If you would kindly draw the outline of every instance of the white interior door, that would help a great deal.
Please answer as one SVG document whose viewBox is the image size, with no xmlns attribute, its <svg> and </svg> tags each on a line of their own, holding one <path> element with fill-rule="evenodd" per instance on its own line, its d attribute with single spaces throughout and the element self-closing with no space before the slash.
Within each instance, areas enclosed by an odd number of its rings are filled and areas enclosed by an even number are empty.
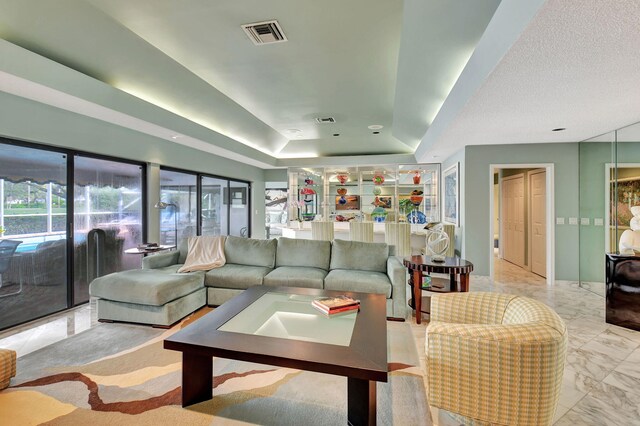
<svg viewBox="0 0 640 426">
<path fill-rule="evenodd" d="M 546 172 L 542 171 L 530 175 L 530 190 L 529 194 L 531 218 L 530 217 L 531 229 L 531 272 L 546 278 Z"/>
<path fill-rule="evenodd" d="M 502 223 L 504 234 L 504 259 L 521 267 L 524 267 L 525 251 L 525 230 L 524 175 L 515 176 L 503 179 L 501 193 L 503 210 Z"/>
</svg>

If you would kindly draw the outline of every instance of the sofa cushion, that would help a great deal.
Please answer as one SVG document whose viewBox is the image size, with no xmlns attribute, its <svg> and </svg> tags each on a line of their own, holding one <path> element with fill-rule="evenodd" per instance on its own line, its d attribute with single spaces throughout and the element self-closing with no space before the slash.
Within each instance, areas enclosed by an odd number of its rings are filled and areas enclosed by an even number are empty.
<svg viewBox="0 0 640 426">
<path fill-rule="evenodd" d="M 324 280 L 324 289 L 329 290 L 349 291 L 379 294 L 383 294 L 390 299 L 392 292 L 392 285 L 386 274 L 378 272 L 354 270 L 333 270 L 328 273 Z"/>
<path fill-rule="evenodd" d="M 224 251 L 225 251 L 226 262 L 231 264 L 266 267 L 271 269 L 275 267 L 275 262 L 277 243 L 275 239 L 266 240 L 243 238 L 230 236 L 226 238 Z"/>
<path fill-rule="evenodd" d="M 333 242 L 330 267 L 331 270 L 338 269 L 368 271 L 386 273 L 387 260 L 389 256 L 389 248 L 387 244 L 383 243 L 372 243 L 340 240 L 338 239 Z"/>
<path fill-rule="evenodd" d="M 183 264 L 185 263 L 188 252 L 188 238 L 184 238 L 179 241 L 177 248 L 178 253 L 179 252 L 178 260 L 177 263 Z"/>
<path fill-rule="evenodd" d="M 321 241 L 301 239 L 293 239 L 280 237 L 277 242 L 276 267 L 287 266 L 297 266 L 323 269 L 328 271 L 330 266 L 331 244 L 329 241 Z"/>
<path fill-rule="evenodd" d="M 186 273 L 174 273 L 180 265 L 173 265 L 168 267 L 159 269 L 149 269 L 131 270 L 110 274 L 93 280 L 90 286 L 90 292 L 92 296 L 114 301 L 145 305 L 160 306 L 189 294 L 204 287 L 204 272 Z"/>
<path fill-rule="evenodd" d="M 246 289 L 254 286 L 263 284 L 263 278 L 273 270 L 271 268 L 260 266 L 250 266 L 227 263 L 223 266 L 206 272 L 205 277 L 205 285 L 210 287 L 240 289 Z"/>
<path fill-rule="evenodd" d="M 275 286 L 301 287 L 322 289 L 325 276 L 327 275 L 327 271 L 323 269 L 307 267 L 284 266 L 276 269 L 269 273 L 264 279 L 264 285 Z"/>
</svg>

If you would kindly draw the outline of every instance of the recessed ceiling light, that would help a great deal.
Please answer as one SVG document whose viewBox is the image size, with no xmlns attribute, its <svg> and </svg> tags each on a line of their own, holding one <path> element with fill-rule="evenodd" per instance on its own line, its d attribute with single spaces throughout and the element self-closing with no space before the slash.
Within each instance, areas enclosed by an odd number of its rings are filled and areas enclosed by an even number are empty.
<svg viewBox="0 0 640 426">
<path fill-rule="evenodd" d="M 375 135 L 380 134 L 380 132 L 379 131 L 378 131 L 371 132 Z"/>
<path fill-rule="evenodd" d="M 379 130 L 383 128 L 385 126 L 381 125 L 372 125 L 368 126 L 368 129 L 375 130 Z"/>
<path fill-rule="evenodd" d="M 291 134 L 298 134 L 303 132 L 299 129 L 295 129 L 293 128 L 291 129 L 286 129 L 285 132 Z"/>
<path fill-rule="evenodd" d="M 566 130 L 566 128 L 556 128 L 551 130 L 554 132 L 557 132 Z"/>
<path fill-rule="evenodd" d="M 179 138 L 181 136 L 179 135 L 172 135 L 171 138 L 174 139 L 174 140 Z"/>
</svg>

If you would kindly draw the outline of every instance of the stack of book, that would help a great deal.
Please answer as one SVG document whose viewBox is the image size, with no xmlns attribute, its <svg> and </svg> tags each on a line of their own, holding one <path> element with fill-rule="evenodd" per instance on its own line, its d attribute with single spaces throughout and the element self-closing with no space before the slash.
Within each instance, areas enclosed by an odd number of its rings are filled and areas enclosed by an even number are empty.
<svg viewBox="0 0 640 426">
<path fill-rule="evenodd" d="M 350 313 L 359 310 L 360 305 L 360 301 L 347 296 L 343 295 L 336 297 L 324 297 L 316 299 L 312 302 L 313 306 L 325 314 L 331 316 L 340 313 Z"/>
</svg>

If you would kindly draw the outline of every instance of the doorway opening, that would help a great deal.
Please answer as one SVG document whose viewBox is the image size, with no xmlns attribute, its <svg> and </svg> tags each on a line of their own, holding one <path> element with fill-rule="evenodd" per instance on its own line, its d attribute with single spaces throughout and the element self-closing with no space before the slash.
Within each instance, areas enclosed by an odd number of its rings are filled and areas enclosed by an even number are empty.
<svg viewBox="0 0 640 426">
<path fill-rule="evenodd" d="M 554 282 L 555 272 L 554 257 L 554 241 L 553 164 L 510 164 L 508 165 L 491 165 L 490 206 L 490 269 L 491 279 L 527 282 L 545 282 L 550 285 Z"/>
</svg>

